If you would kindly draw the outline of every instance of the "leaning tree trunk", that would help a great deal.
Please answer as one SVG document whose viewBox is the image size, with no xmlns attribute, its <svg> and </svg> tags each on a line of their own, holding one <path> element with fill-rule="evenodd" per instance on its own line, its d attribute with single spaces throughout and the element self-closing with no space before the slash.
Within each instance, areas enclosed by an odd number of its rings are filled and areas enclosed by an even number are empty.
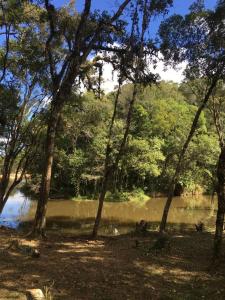
<svg viewBox="0 0 225 300">
<path fill-rule="evenodd" d="M 119 82 L 119 86 L 116 95 L 114 104 L 114 108 L 109 129 L 107 146 L 106 147 L 105 161 L 104 168 L 104 173 L 102 185 L 101 190 L 99 196 L 99 203 L 97 212 L 93 229 L 92 234 L 93 238 L 97 237 L 99 227 L 102 214 L 103 206 L 105 198 L 105 197 L 108 187 L 109 178 L 111 177 L 112 173 L 112 166 L 110 166 L 111 161 L 110 156 L 112 151 L 111 146 L 111 141 L 113 130 L 115 120 L 117 112 L 117 108 L 119 99 L 119 97 L 121 90 L 121 82 Z"/>
<path fill-rule="evenodd" d="M 108 169 L 105 174 L 103 180 L 101 191 L 99 197 L 99 203 L 96 217 L 93 229 L 92 236 L 94 238 L 96 238 L 98 234 L 98 231 L 101 219 L 103 207 L 104 202 L 106 193 L 108 189 L 108 185 L 110 176 L 111 174 L 110 169 Z"/>
<path fill-rule="evenodd" d="M 110 178 L 114 175 L 117 170 L 119 162 L 124 154 L 124 152 L 126 145 L 128 136 L 130 129 L 133 110 L 134 104 L 136 100 L 138 90 L 138 86 L 135 82 L 133 89 L 133 92 L 131 101 L 130 102 L 126 120 L 126 126 L 121 144 L 114 163 L 110 166 L 110 157 L 111 151 L 112 149 L 110 148 L 111 134 L 109 137 L 109 141 L 107 147 L 106 154 L 105 167 L 105 171 L 103 180 L 102 189 L 99 198 L 99 204 L 92 235 L 93 238 L 97 237 L 99 227 L 101 219 L 102 211 L 106 193 L 108 188 Z M 115 104 L 115 105 L 113 117 L 111 122 L 111 126 L 110 130 L 113 130 L 112 129 L 114 122 L 118 98 Z"/>
<path fill-rule="evenodd" d="M 175 187 L 178 182 L 180 174 L 182 168 L 182 164 L 189 145 L 196 130 L 200 116 L 206 105 L 216 86 L 218 81 L 218 76 L 215 76 L 212 81 L 210 86 L 204 98 L 195 115 L 194 119 L 192 123 L 191 129 L 180 153 L 178 161 L 174 175 L 171 182 L 168 194 L 168 196 L 164 209 L 159 231 L 162 233 L 166 230 L 167 219 L 168 217 L 170 207 L 173 199 Z"/>
<path fill-rule="evenodd" d="M 0 184 L 0 216 L 3 211 L 4 207 L 6 203 L 5 196 L 9 182 L 9 176 L 11 172 L 11 170 L 9 170 L 10 166 L 10 160 L 9 158 L 5 158 L 2 174 L 2 176 Z"/>
<path fill-rule="evenodd" d="M 45 161 L 41 184 L 40 193 L 40 197 L 38 202 L 33 229 L 32 234 L 36 234 L 41 236 L 45 236 L 46 215 L 48 198 L 49 198 L 51 179 L 53 160 L 56 131 L 56 130 L 62 108 L 62 105 L 58 104 L 53 106 L 52 109 L 47 131 L 45 156 Z"/>
<path fill-rule="evenodd" d="M 16 141 L 14 140 L 12 140 L 9 144 L 8 154 L 7 152 L 5 156 L 2 170 L 2 177 L 0 183 L 0 215 L 2 213 L 9 196 L 9 195 L 7 192 L 9 188 L 10 177 L 15 160 L 15 147 Z"/>
<path fill-rule="evenodd" d="M 221 152 L 219 157 L 217 171 L 217 176 L 218 182 L 217 186 L 218 206 L 216 222 L 216 229 L 214 241 L 214 258 L 218 258 L 219 257 L 221 253 L 224 223 L 225 207 L 225 147 L 224 145 L 222 149 L 221 147 Z"/>
<path fill-rule="evenodd" d="M 118 168 L 119 163 L 124 154 L 130 129 L 132 116 L 133 112 L 134 104 L 136 100 L 138 91 L 138 87 L 140 86 L 140 75 L 142 71 L 143 66 L 142 62 L 144 45 L 144 37 L 147 27 L 147 1 L 145 1 L 144 8 L 142 23 L 140 47 L 139 54 L 137 58 L 137 62 L 136 69 L 134 73 L 133 83 L 133 91 L 131 101 L 130 101 L 126 120 L 126 124 L 124 134 L 117 154 L 114 163 L 111 164 L 110 158 L 111 150 L 110 142 L 111 142 L 112 131 L 116 114 L 117 108 L 118 99 L 120 92 L 120 86 L 122 82 L 119 82 L 119 86 L 116 99 L 115 101 L 114 112 L 112 117 L 110 129 L 108 138 L 108 142 L 106 152 L 105 169 L 102 190 L 100 194 L 99 201 L 99 205 L 97 214 L 93 230 L 92 236 L 95 237 L 97 236 L 100 222 L 101 218 L 102 210 L 110 178 L 114 175 Z M 131 42 L 130 46 L 133 46 L 132 43 L 135 25 L 137 20 L 135 16 L 132 21 L 131 38 Z M 136 6 L 136 11 L 137 13 L 138 6 Z"/>
</svg>

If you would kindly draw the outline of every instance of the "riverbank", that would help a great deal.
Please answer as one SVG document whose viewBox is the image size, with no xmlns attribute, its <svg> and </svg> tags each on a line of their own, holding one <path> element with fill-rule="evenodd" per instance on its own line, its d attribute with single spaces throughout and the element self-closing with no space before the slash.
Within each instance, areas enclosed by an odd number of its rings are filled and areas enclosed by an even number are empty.
<svg viewBox="0 0 225 300">
<path fill-rule="evenodd" d="M 213 235 L 209 233 L 199 233 L 192 231 L 180 233 L 175 233 L 171 236 L 170 247 L 162 250 L 149 250 L 156 239 L 156 232 L 150 232 L 145 236 L 139 236 L 132 234 L 115 237 L 100 238 L 94 241 L 86 237 L 64 236 L 52 232 L 46 241 L 30 240 L 25 238 L 19 233 L 13 230 L 0 228 L 0 260 L 1 266 L 0 299 L 25 299 L 24 291 L 31 288 L 40 288 L 44 291 L 51 293 L 54 300 L 99 299 L 138 299 L 219 299 L 225 299 L 225 263 L 221 263 L 217 269 L 209 271 Z M 40 257 L 33 257 L 20 249 L 26 246 L 37 249 L 40 253 Z M 9 248 L 13 240 L 19 240 L 20 248 L 14 246 Z"/>
</svg>

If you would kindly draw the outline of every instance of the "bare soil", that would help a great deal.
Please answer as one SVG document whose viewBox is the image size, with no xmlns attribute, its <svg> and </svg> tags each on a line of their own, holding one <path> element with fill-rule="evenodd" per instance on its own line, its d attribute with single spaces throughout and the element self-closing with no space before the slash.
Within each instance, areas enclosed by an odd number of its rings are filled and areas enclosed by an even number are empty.
<svg viewBox="0 0 225 300">
<path fill-rule="evenodd" d="M 9 229 L 0 228 L 0 300 L 26 299 L 25 290 L 33 288 L 40 288 L 48 295 L 48 299 L 72 300 L 81 299 L 119 300 L 130 299 L 142 300 L 149 299 L 191 299 L 221 299 L 225 299 L 225 260 L 219 262 L 214 267 L 210 268 L 213 237 L 210 233 L 199 233 L 192 231 L 182 233 L 178 232 L 171 234 L 170 247 L 160 250 L 151 249 L 157 237 L 156 232 L 150 232 L 145 236 L 132 234 L 123 236 L 102 238 L 92 240 L 85 237 L 64 236 L 57 234 L 50 234 L 47 240 L 32 240 L 24 238 L 22 234 Z M 25 250 L 30 248 L 38 249 L 41 257 L 35 258 Z M 19 247 L 12 241 L 19 241 Z"/>
</svg>

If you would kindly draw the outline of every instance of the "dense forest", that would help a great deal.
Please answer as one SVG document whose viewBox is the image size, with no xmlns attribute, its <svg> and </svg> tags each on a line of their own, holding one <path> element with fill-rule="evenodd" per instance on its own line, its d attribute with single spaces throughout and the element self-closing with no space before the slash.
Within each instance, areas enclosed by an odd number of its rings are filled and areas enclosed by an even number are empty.
<svg viewBox="0 0 225 300">
<path fill-rule="evenodd" d="M 109 192 L 114 194 L 109 198 L 113 201 L 125 200 L 127 192 L 138 190 L 153 195 L 157 193 L 167 193 L 169 183 L 177 162 L 177 157 L 185 140 L 197 107 L 195 96 L 190 89 L 191 83 L 188 82 L 179 86 L 171 82 L 160 82 L 155 86 L 145 88 L 138 96 L 134 108 L 125 155 L 121 158 L 117 171 L 109 185 Z M 55 147 L 55 156 L 51 189 L 51 195 L 82 196 L 96 198 L 100 192 L 104 168 L 105 150 L 107 142 L 107 132 L 113 109 L 114 92 L 106 95 L 99 99 L 92 93 L 86 93 L 79 97 L 79 107 L 73 107 L 72 103 L 66 104 L 58 125 L 58 130 Z M 207 108 L 201 115 L 195 135 L 188 149 L 177 186 L 177 195 L 184 192 L 196 192 L 213 193 L 215 188 L 215 175 L 217 160 L 219 153 L 219 143 L 210 108 Z M 130 97 L 132 92 L 132 85 L 123 85 L 118 105 L 118 112 L 113 131 L 111 141 L 114 150 L 113 159 L 119 146 L 125 124 L 127 112 L 127 101 Z M 32 175 L 33 187 L 38 192 L 43 162 L 43 146 L 41 142 L 36 154 L 38 158 L 28 169 L 28 173 Z"/>
<path fill-rule="evenodd" d="M 216 1 L 213 9 L 206 8 L 203 0 L 191 1 L 185 14 L 173 14 L 174 0 L 133 0 L 111 1 L 112 10 L 107 9 L 100 1 L 84 0 L 81 5 L 71 1 L 62 5 L 55 1 L 24 1 L 0 1 L 0 165 L 1 169 L 0 190 L 0 219 L 12 194 L 19 189 L 33 198 L 36 204 L 33 220 L 25 230 L 27 239 L 36 241 L 45 240 L 48 227 L 47 208 L 52 199 L 66 199 L 72 201 L 94 200 L 97 204 L 95 218 L 92 222 L 92 230 L 87 238 L 99 242 L 98 238 L 105 202 L 130 202 L 134 199 L 142 203 L 156 197 L 166 197 L 156 232 L 148 229 L 149 224 L 144 220 L 137 221 L 131 240 L 136 234 L 134 247 L 138 249 L 145 241 L 146 236 L 156 238 L 153 249 L 170 251 L 170 231 L 167 224 L 174 197 L 208 195 L 213 199 L 217 199 L 218 206 L 215 214 L 214 239 L 213 251 L 210 255 L 211 268 L 215 268 L 224 256 L 223 239 L 225 207 L 225 85 L 225 0 Z M 176 69 L 183 65 L 183 76 L 179 82 L 162 80 L 156 69 L 160 63 L 167 69 Z M 166 299 L 154 294 L 146 296 L 144 287 L 142 294 L 133 298 L 126 294 L 118 299 Z M 116 294 L 111 298 L 82 294 L 60 299 L 116 299 Z M 110 92 L 105 89 L 106 65 L 112 72 Z M 203 232 L 204 220 L 194 226 L 199 234 Z M 181 296 L 167 299 L 199 299 L 197 294 L 186 298 Z M 204 235 L 204 248 L 210 251 L 212 247 Z M 15 248 L 20 251 L 22 246 L 17 242 L 5 249 Z M 10 237 L 3 227 L 1 234 L 4 241 Z M 39 257 L 40 253 L 36 248 L 31 257 Z M 46 291 L 46 297 L 51 300 L 50 292 Z M 24 239 L 24 232 L 15 234 L 20 234 L 20 239 Z"/>
</svg>

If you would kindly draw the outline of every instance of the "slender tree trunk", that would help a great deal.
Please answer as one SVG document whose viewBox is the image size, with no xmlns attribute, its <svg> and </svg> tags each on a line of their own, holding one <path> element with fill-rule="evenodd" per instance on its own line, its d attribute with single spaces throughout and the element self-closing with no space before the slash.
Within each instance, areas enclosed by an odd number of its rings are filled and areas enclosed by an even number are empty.
<svg viewBox="0 0 225 300">
<path fill-rule="evenodd" d="M 5 204 L 3 201 L 0 203 L 0 216 L 2 214 Z"/>
<path fill-rule="evenodd" d="M 2 189 L 0 192 L 0 215 L 1 215 L 4 209 L 6 202 L 4 198 L 5 193 Z"/>
<path fill-rule="evenodd" d="M 119 150 L 114 162 L 111 167 L 110 164 L 110 158 L 111 150 L 110 146 L 112 130 L 115 118 L 117 106 L 118 98 L 116 99 L 115 103 L 114 112 L 111 123 L 110 131 L 107 148 L 106 150 L 105 171 L 103 180 L 102 189 L 99 198 L 99 204 L 97 213 L 93 230 L 92 235 L 93 238 L 97 237 L 98 233 L 98 231 L 101 219 L 102 211 L 106 193 L 108 188 L 108 184 L 110 179 L 118 168 L 118 165 L 124 153 L 130 128 L 133 109 L 134 103 L 135 103 L 138 90 L 138 87 L 136 83 L 134 85 L 132 97 L 127 114 L 126 125 L 122 142 L 121 142 Z"/>
<path fill-rule="evenodd" d="M 5 186 L 1 186 L 0 195 L 0 216 L 2 213 L 6 203 L 5 199 L 4 195 L 5 197 L 6 190 Z M 8 184 L 7 185 L 8 187 Z"/>
<path fill-rule="evenodd" d="M 3 211 L 9 197 L 9 193 L 7 192 L 9 183 L 10 182 L 6 180 L 4 184 L 2 181 L 3 185 L 1 186 L 0 197 L 0 215 L 1 215 Z"/>
<path fill-rule="evenodd" d="M 98 231 L 101 219 L 103 207 L 104 202 L 106 193 L 108 188 L 108 184 L 110 176 L 110 170 L 107 170 L 103 180 L 102 187 L 99 197 L 99 203 L 96 217 L 93 229 L 92 236 L 94 238 L 96 238 L 98 234 Z"/>
<path fill-rule="evenodd" d="M 121 82 L 119 82 L 119 86 L 116 97 L 114 107 L 114 111 L 111 122 L 106 150 L 105 170 L 104 175 L 102 190 L 99 197 L 99 205 L 97 214 L 93 230 L 92 236 L 95 237 L 97 236 L 105 197 L 107 191 L 109 179 L 114 175 L 117 170 L 119 162 L 124 154 L 124 152 L 126 145 L 128 136 L 130 129 L 133 110 L 134 104 L 135 103 L 138 91 L 138 83 L 140 79 L 139 77 L 141 70 L 143 67 L 141 60 L 143 58 L 144 36 L 147 26 L 147 2 L 145 1 L 143 17 L 142 21 L 141 40 L 141 46 L 139 54 L 137 58 L 137 63 L 133 81 L 133 92 L 132 97 L 130 101 L 126 120 L 126 124 L 124 134 L 117 154 L 114 163 L 110 164 L 111 146 L 110 146 L 112 134 L 112 130 L 113 128 L 117 110 L 117 105 L 120 92 L 120 88 Z M 131 37 L 131 45 L 132 47 L 132 42 L 136 21 L 136 15 L 138 7 L 138 3 L 136 6 L 136 13 L 134 13 L 134 17 L 132 22 Z"/>
<path fill-rule="evenodd" d="M 112 175 L 110 163 L 110 156 L 112 151 L 111 146 L 111 141 L 113 130 L 113 128 L 117 112 L 117 108 L 119 99 L 119 97 L 121 90 L 121 83 L 119 83 L 119 85 L 115 99 L 114 106 L 113 114 L 111 119 L 111 123 L 109 129 L 107 146 L 106 147 L 105 161 L 104 170 L 104 174 L 103 178 L 102 187 L 99 196 L 99 203 L 97 212 L 93 229 L 92 236 L 94 238 L 98 237 L 97 236 L 101 218 L 105 197 L 108 187 L 108 183 L 110 175 Z"/>
<path fill-rule="evenodd" d="M 223 230 L 224 226 L 225 205 L 225 147 L 224 145 L 222 149 L 221 147 L 221 151 L 218 162 L 217 173 L 218 182 L 217 186 L 218 206 L 216 222 L 216 229 L 214 241 L 214 258 L 216 258 L 220 257 L 222 245 Z"/>
<path fill-rule="evenodd" d="M 179 157 L 178 162 L 176 166 L 175 172 L 171 182 L 168 194 L 168 196 L 164 209 L 161 222 L 159 231 L 162 233 L 166 230 L 167 219 L 168 217 L 170 207 L 173 199 L 175 186 L 178 182 L 180 174 L 182 168 L 182 164 L 189 145 L 197 128 L 198 123 L 200 116 L 206 105 L 215 88 L 218 81 L 218 77 L 216 75 L 213 79 L 211 84 L 204 98 L 195 115 L 194 119 L 192 123 L 191 129 L 184 144 L 180 154 Z"/>
<path fill-rule="evenodd" d="M 51 179 L 53 160 L 54 150 L 56 131 L 57 126 L 62 108 L 62 105 L 57 104 L 53 106 L 51 113 L 50 120 L 48 126 L 46 142 L 46 153 L 44 169 L 43 171 L 40 192 L 40 197 L 38 202 L 33 229 L 32 234 L 36 234 L 41 236 L 45 236 L 46 215 L 48 198 L 49 198 Z"/>
<path fill-rule="evenodd" d="M 160 233 L 163 233 L 164 232 L 166 228 L 167 220 L 169 212 L 170 207 L 173 199 L 174 193 L 175 185 L 174 183 L 170 185 L 172 186 L 169 191 L 167 200 L 166 201 L 166 205 L 165 203 L 162 219 L 160 225 Z"/>
</svg>

